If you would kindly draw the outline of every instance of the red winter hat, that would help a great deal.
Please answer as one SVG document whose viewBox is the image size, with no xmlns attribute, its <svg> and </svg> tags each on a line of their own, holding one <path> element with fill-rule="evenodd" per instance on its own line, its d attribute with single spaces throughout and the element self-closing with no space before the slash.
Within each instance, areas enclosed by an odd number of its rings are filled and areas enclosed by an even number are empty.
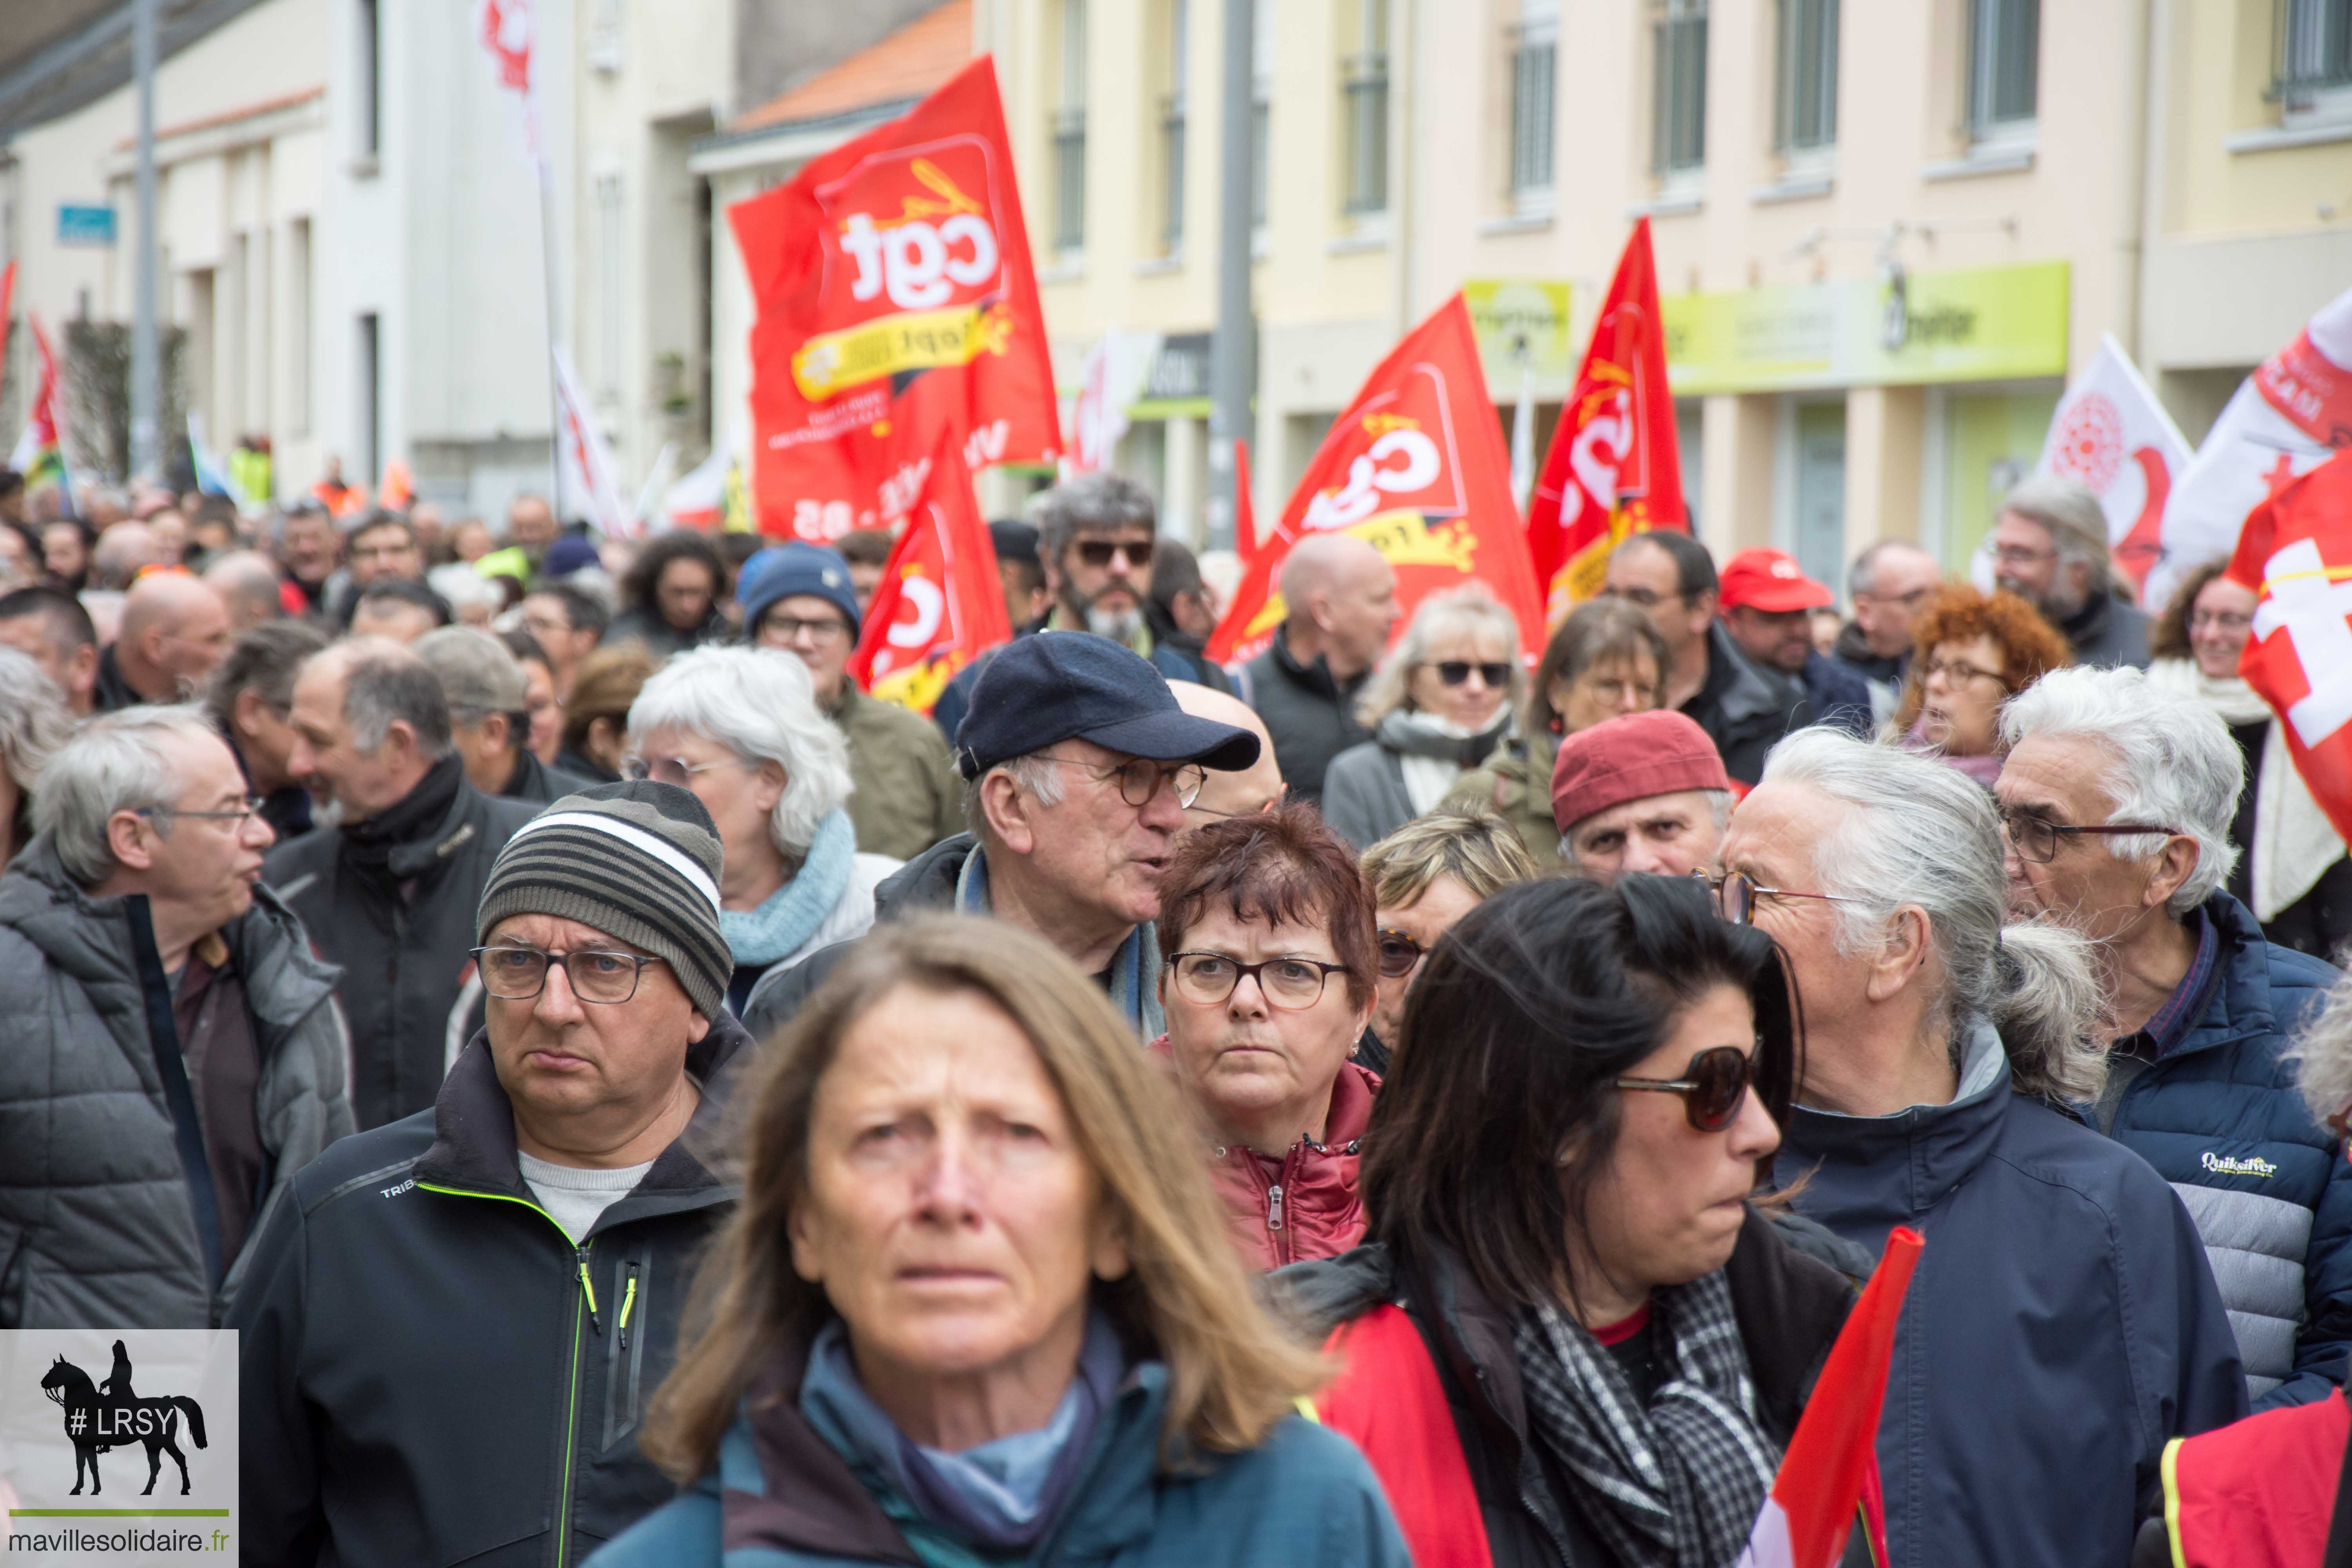
<svg viewBox="0 0 2352 1568">
<path fill-rule="evenodd" d="M 1693 790 L 1729 790 L 1732 786 L 1717 751 L 1702 728 L 1686 715 L 1672 710 L 1656 710 L 1611 719 L 1563 739 L 1556 755 L 1551 788 L 1555 821 L 1562 834 L 1587 817 L 1630 801 Z"/>
<path fill-rule="evenodd" d="M 1783 552 L 1758 547 L 1736 553 L 1725 565 L 1720 574 L 1719 605 L 1724 610 L 1745 605 L 1769 614 L 1830 606 L 1836 599 L 1830 587 L 1806 576 L 1795 560 Z"/>
</svg>

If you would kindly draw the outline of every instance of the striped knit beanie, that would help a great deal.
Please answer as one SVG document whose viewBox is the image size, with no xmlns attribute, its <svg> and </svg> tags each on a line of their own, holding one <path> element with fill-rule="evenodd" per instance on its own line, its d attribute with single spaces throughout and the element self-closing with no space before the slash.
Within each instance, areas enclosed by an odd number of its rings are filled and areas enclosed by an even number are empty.
<svg viewBox="0 0 2352 1568">
<path fill-rule="evenodd" d="M 577 921 L 667 960 L 694 1006 L 708 1019 L 718 1018 L 733 969 L 732 955 L 719 926 L 722 848 L 711 818 L 701 802 L 685 787 L 647 780 L 598 785 L 563 797 L 518 829 L 499 855 L 489 876 L 478 916 L 478 942 L 486 942 L 497 923 L 515 914 L 537 913 Z"/>
</svg>

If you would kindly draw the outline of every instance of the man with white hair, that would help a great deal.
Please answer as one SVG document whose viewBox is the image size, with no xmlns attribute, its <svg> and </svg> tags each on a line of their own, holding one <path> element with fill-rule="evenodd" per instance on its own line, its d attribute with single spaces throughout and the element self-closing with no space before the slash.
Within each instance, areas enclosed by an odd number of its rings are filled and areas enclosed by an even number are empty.
<svg viewBox="0 0 2352 1568">
<path fill-rule="evenodd" d="M 344 1086 L 345 1033 L 333 1002 L 335 970 L 313 957 L 302 924 L 257 879 L 272 836 L 229 749 L 194 710 L 139 707 L 91 721 L 47 761 L 34 807 L 37 834 L 0 876 L 0 1328 L 205 1329 L 219 1324 L 264 1211 L 300 1168 L 354 1126 Z"/>
<path fill-rule="evenodd" d="M 2117 597 L 2104 513 L 2095 496 L 2074 480 L 2040 477 L 2018 486 L 2006 496 L 1990 540 L 1997 585 L 2025 599 L 2066 637 L 2079 666 L 2146 668 L 2150 661 L 2147 615 Z"/>
<path fill-rule="evenodd" d="M 2267 942 L 2251 911 L 2223 889 L 2236 854 L 2228 834 L 2242 776 L 2242 757 L 2219 716 L 2195 698 L 2158 688 L 2137 670 L 2074 668 L 2052 673 L 2010 702 L 2001 720 L 2008 756 L 1994 790 L 2005 825 L 2011 906 L 2074 929 L 2095 944 L 2106 990 L 2100 1037 L 2107 1043 L 2108 1076 L 2095 1106 L 2098 1127 L 2142 1155 L 2173 1184 L 2197 1222 L 2238 1338 L 2252 1397 L 2258 1409 L 2326 1397 L 2343 1380 L 2352 1333 L 2352 1171 L 2296 1091 L 2288 1044 L 2339 973 L 2330 964 Z"/>
<path fill-rule="evenodd" d="M 1891 1558 L 1900 1563 L 2123 1568 L 2168 1439 L 2234 1420 L 2247 1406 L 2237 1349 L 2194 1226 L 2171 1189 L 2139 1156 L 2084 1127 L 2063 1107 L 2096 1098 L 2104 1059 L 2085 1037 L 2099 995 L 2086 942 L 2053 925 L 2007 923 L 2000 821 L 1981 787 L 1936 761 L 1813 726 L 1782 741 L 1729 823 L 1717 884 L 1727 918 L 1750 920 L 1782 946 L 1804 1010 L 1805 1058 L 1773 1175 L 1801 1213 L 1874 1253 L 1897 1224 L 1927 1238 L 1897 1338 L 1879 1446 Z"/>
</svg>

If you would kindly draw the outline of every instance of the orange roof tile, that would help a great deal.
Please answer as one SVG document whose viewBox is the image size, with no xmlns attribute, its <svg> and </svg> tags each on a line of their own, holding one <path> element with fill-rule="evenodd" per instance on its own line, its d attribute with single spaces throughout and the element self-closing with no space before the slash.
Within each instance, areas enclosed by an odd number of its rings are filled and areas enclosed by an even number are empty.
<svg viewBox="0 0 2352 1568">
<path fill-rule="evenodd" d="M 155 128 L 155 136 L 160 141 L 253 118 L 322 97 L 327 89 L 321 84 L 206 116 Z M 133 135 L 121 139 L 114 146 L 117 153 L 136 147 L 137 138 Z"/>
<path fill-rule="evenodd" d="M 881 104 L 923 97 L 944 83 L 972 58 L 972 0 L 945 0 L 944 4 L 735 121 L 729 129 L 736 132 L 785 122 L 832 116 Z"/>
</svg>

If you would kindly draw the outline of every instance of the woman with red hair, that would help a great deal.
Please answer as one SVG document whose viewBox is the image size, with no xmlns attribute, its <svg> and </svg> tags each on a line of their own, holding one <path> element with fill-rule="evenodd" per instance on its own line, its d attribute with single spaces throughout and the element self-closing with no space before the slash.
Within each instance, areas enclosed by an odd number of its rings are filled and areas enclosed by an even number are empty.
<svg viewBox="0 0 2352 1568">
<path fill-rule="evenodd" d="M 1989 789 L 2001 770 L 1998 717 L 2001 705 L 2052 669 L 2072 662 L 2065 639 L 2021 598 L 2002 590 L 1988 595 L 1968 584 L 1948 584 L 1937 591 L 1913 626 L 1916 649 L 1903 697 L 1886 733 L 1903 746 L 1936 755 Z"/>
</svg>

